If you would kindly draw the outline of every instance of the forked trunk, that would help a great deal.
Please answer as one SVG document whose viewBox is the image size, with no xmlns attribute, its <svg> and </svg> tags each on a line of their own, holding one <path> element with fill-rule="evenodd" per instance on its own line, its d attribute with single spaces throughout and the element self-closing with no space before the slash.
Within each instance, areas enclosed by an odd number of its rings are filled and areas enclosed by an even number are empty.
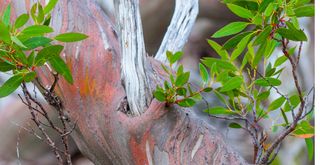
<svg viewBox="0 0 320 165">
<path fill-rule="evenodd" d="M 103 165 L 108 164 L 156 164 L 160 165 L 175 164 L 247 164 L 244 160 L 228 146 L 216 129 L 200 119 L 192 110 L 178 107 L 168 107 L 152 98 L 152 91 L 157 84 L 161 84 L 165 76 L 160 66 L 160 62 L 166 62 L 165 50 L 177 51 L 181 50 L 189 35 L 198 11 L 198 0 L 176 0 L 175 14 L 160 48 L 155 59 L 146 56 L 139 12 L 138 0 L 115 0 L 117 27 L 111 21 L 94 0 L 60 0 L 53 14 L 52 25 L 57 32 L 63 32 L 76 31 L 84 33 L 89 36 L 88 40 L 73 44 L 68 44 L 63 54 L 73 74 L 74 84 L 70 85 L 61 79 L 56 91 L 62 99 L 65 110 L 72 121 L 77 122 L 77 126 L 72 136 L 82 153 L 95 163 Z M 16 13 L 23 13 L 34 3 L 29 0 L 13 0 L 13 7 Z M 50 83 L 52 78 L 45 68 L 40 73 L 43 83 Z M 2 0 L 0 6 L 4 5 Z"/>
</svg>

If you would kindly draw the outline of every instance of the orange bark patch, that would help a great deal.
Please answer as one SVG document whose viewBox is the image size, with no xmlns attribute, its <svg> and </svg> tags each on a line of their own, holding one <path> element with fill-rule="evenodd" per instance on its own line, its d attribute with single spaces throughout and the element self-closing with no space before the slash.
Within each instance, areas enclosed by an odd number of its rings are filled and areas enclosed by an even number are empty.
<svg viewBox="0 0 320 165">
<path fill-rule="evenodd" d="M 89 75 L 88 67 L 86 67 L 85 76 L 83 80 L 83 81 L 80 82 L 80 95 L 83 96 L 88 96 L 93 94 L 95 86 L 95 82 L 93 78 L 92 80 Z"/>
</svg>

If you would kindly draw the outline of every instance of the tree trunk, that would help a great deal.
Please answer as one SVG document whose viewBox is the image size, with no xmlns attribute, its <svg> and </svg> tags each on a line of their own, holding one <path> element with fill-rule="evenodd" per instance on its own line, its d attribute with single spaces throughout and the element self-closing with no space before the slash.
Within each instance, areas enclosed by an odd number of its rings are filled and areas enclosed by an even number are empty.
<svg viewBox="0 0 320 165">
<path fill-rule="evenodd" d="M 72 121 L 77 122 L 77 127 L 72 136 L 82 153 L 96 164 L 157 164 L 161 165 L 170 164 L 247 164 L 244 160 L 228 146 L 217 130 L 197 116 L 191 109 L 176 107 L 168 107 L 152 98 L 152 91 L 157 84 L 161 84 L 166 77 L 160 66 L 161 62 L 167 62 L 164 54 L 165 50 L 177 51 L 181 50 L 189 35 L 198 11 L 198 0 L 176 0 L 176 5 L 175 14 L 159 50 L 156 55 L 157 60 L 146 56 L 140 18 L 138 0 L 115 0 L 117 26 L 113 24 L 95 0 L 60 0 L 53 14 L 51 25 L 54 26 L 56 32 L 63 32 L 78 31 L 86 34 L 90 37 L 82 42 L 67 45 L 63 54 L 73 74 L 74 84 L 70 85 L 61 78 L 55 92 L 61 97 L 66 113 Z M 33 2 L 29 0 L 13 0 L 13 8 L 17 15 L 26 12 L 25 7 L 29 10 Z M 50 84 L 53 79 L 46 68 L 38 71 L 44 84 Z M 0 6 L 4 6 L 2 0 Z"/>
</svg>

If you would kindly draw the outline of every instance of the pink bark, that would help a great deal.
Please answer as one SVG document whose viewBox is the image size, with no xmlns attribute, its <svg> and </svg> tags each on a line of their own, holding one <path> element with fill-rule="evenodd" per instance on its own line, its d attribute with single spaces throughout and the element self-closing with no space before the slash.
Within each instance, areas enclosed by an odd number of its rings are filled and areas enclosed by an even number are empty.
<svg viewBox="0 0 320 165">
<path fill-rule="evenodd" d="M 73 73 L 74 85 L 69 85 L 62 77 L 56 91 L 62 99 L 65 109 L 72 121 L 77 121 L 77 126 L 72 136 L 82 153 L 96 164 L 196 164 L 247 164 L 244 160 L 227 145 L 218 131 L 200 118 L 190 109 L 175 107 L 169 108 L 154 100 L 143 115 L 136 117 L 129 117 L 127 113 L 126 95 L 120 79 L 120 67 L 121 55 L 119 51 L 119 43 L 115 29 L 110 20 L 93 0 L 60 0 L 53 14 L 52 24 L 57 32 L 65 32 L 76 31 L 84 33 L 91 37 L 81 43 L 68 44 L 64 52 L 65 58 Z M 160 84 L 164 77 L 159 62 L 149 58 L 150 66 L 148 73 L 153 75 L 153 85 Z M 40 73 L 43 83 L 48 83 L 53 80 L 44 68 Z M 13 0 L 13 6 L 17 13 L 20 13 L 21 0 Z M 30 8 L 30 1 L 24 0 L 25 4 Z M 0 6 L 4 6 L 2 0 Z"/>
</svg>

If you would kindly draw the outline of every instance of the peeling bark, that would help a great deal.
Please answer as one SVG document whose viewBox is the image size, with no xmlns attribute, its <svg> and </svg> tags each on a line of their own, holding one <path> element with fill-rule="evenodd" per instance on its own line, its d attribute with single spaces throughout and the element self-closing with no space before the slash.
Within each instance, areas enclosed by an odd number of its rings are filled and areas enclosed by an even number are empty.
<svg viewBox="0 0 320 165">
<path fill-rule="evenodd" d="M 196 18 L 198 14 L 199 7 L 198 0 L 176 0 L 174 14 L 170 24 L 164 38 L 158 51 L 155 57 L 155 59 L 156 59 L 164 63 L 168 63 L 166 56 L 166 51 L 170 51 L 174 52 L 181 51 L 186 43 L 196 19 Z"/>
<path fill-rule="evenodd" d="M 142 26 L 139 7 L 139 0 L 114 0 L 115 10 L 115 14 L 118 26 L 118 32 L 120 40 L 122 59 L 121 68 L 123 81 L 127 95 L 127 98 L 130 109 L 131 115 L 136 116 L 141 115 L 145 110 L 150 102 L 152 95 L 150 90 L 148 78 L 146 75 L 146 53 L 143 35 Z"/>
<path fill-rule="evenodd" d="M 130 28 L 121 32 L 117 31 L 111 20 L 106 16 L 98 4 L 91 0 L 60 0 L 58 5 L 53 14 L 52 24 L 57 32 L 78 31 L 91 36 L 85 41 L 73 44 L 68 44 L 64 52 L 65 59 L 72 71 L 74 81 L 74 85 L 69 85 L 65 80 L 61 80 L 56 91 L 63 101 L 66 112 L 72 121 L 77 121 L 77 127 L 72 136 L 82 153 L 97 165 L 114 164 L 196 164 L 247 164 L 244 160 L 227 145 L 217 130 L 204 121 L 190 109 L 186 109 L 178 107 L 165 107 L 163 103 L 153 100 L 146 110 L 134 112 L 141 116 L 129 116 L 121 111 L 127 108 L 125 103 L 128 96 L 128 90 L 120 83 L 123 67 L 123 59 L 132 52 L 125 53 L 134 48 L 138 49 L 132 57 L 139 56 L 140 62 L 131 64 L 145 69 L 145 77 L 150 80 L 144 82 L 150 84 L 150 91 L 166 77 L 160 66 L 160 62 L 151 58 L 145 58 L 143 41 L 128 35 Z M 49 84 L 53 79 L 44 68 L 39 74 L 43 82 Z M 135 45 L 126 50 L 125 37 Z M 148 96 L 137 92 L 134 99 L 144 99 Z M 14 9 L 19 9 L 20 0 L 14 0 Z M 138 19 L 135 26 L 139 34 L 141 31 Z M 137 7 L 134 14 L 138 16 Z M 27 5 L 31 1 L 25 0 Z M 165 44 L 164 49 L 170 46 Z M 139 89 L 140 92 L 147 89 Z M 0 1 L 0 6 L 4 5 Z M 188 34 L 185 30 L 183 34 Z M 175 40 L 179 38 L 173 36 Z"/>
</svg>

